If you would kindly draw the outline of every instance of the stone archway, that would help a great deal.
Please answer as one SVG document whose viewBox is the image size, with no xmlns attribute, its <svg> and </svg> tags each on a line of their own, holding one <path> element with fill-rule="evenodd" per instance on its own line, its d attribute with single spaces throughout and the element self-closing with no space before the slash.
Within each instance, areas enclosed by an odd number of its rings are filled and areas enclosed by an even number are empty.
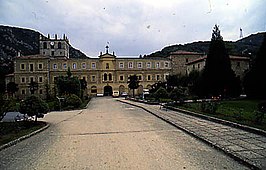
<svg viewBox="0 0 266 170">
<path fill-rule="evenodd" d="M 113 91 L 111 86 L 108 85 L 104 87 L 104 96 L 111 96 Z"/>
</svg>

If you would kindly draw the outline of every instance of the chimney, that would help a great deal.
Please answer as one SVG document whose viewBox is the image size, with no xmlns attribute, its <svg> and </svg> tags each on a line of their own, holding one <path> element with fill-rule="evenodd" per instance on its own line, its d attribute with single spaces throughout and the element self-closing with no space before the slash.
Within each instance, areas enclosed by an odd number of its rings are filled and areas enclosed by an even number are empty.
<svg viewBox="0 0 266 170">
<path fill-rule="evenodd" d="M 57 34 L 55 34 L 55 40 L 57 40 Z"/>
<path fill-rule="evenodd" d="M 48 39 L 50 39 L 50 34 L 48 34 Z"/>
</svg>

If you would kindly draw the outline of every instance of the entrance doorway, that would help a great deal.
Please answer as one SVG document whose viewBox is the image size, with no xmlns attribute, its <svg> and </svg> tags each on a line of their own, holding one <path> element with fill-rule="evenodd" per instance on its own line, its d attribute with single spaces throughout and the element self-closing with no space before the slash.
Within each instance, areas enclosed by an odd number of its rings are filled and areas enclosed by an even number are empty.
<svg viewBox="0 0 266 170">
<path fill-rule="evenodd" d="M 110 86 L 105 86 L 104 89 L 104 96 L 111 96 L 112 94 L 112 87 Z"/>
</svg>

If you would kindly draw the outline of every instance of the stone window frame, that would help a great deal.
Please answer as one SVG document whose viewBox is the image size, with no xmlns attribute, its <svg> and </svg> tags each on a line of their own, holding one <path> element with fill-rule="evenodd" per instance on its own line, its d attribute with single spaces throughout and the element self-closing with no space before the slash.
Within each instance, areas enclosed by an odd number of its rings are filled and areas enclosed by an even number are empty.
<svg viewBox="0 0 266 170">
<path fill-rule="evenodd" d="M 43 70 L 45 68 L 43 66 L 45 65 L 42 63 L 38 63 L 38 70 Z M 41 67 L 40 68 L 40 66 L 41 66 Z"/>
<path fill-rule="evenodd" d="M 120 76 L 119 74 L 119 81 L 124 81 L 125 80 L 124 75 L 125 74 L 121 74 Z M 122 76 L 122 80 L 121 78 Z"/>
<path fill-rule="evenodd" d="M 39 94 L 43 94 L 43 89 L 39 89 Z"/>
<path fill-rule="evenodd" d="M 151 68 L 151 64 L 152 66 L 151 62 L 147 62 L 146 65 L 147 68 Z"/>
<path fill-rule="evenodd" d="M 156 62 L 155 67 L 156 68 L 160 68 L 160 62 Z"/>
<path fill-rule="evenodd" d="M 72 69 L 77 69 L 77 63 L 72 63 Z"/>
<path fill-rule="evenodd" d="M 142 67 L 142 62 L 138 62 L 137 65 L 138 68 L 142 68 L 143 66 Z"/>
<path fill-rule="evenodd" d="M 149 74 L 147 76 L 147 81 L 152 81 L 152 76 L 153 75 Z M 150 76 L 150 80 L 149 78 Z"/>
<path fill-rule="evenodd" d="M 63 69 L 67 69 L 67 63 L 63 63 L 63 67 L 62 65 Z"/>
<path fill-rule="evenodd" d="M 22 83 L 26 83 L 26 77 L 24 76 L 23 75 L 20 79 L 21 84 Z M 25 81 L 22 81 L 23 80 Z"/>
<path fill-rule="evenodd" d="M 34 72 L 35 71 L 34 67 L 34 63 L 29 63 L 29 70 L 30 72 Z M 32 66 L 32 67 L 31 68 L 31 66 Z"/>
<path fill-rule="evenodd" d="M 39 76 L 38 79 L 38 83 L 43 83 L 44 81 L 44 77 L 43 76 Z"/>
<path fill-rule="evenodd" d="M 26 93 L 26 89 L 21 89 L 21 95 L 25 95 Z"/>
<path fill-rule="evenodd" d="M 82 62 L 81 64 L 81 68 L 84 69 L 86 69 L 86 62 Z"/>
<path fill-rule="evenodd" d="M 119 62 L 119 68 L 124 68 L 124 62 Z"/>
<path fill-rule="evenodd" d="M 96 69 L 96 62 L 92 62 L 91 64 L 91 68 L 94 69 Z"/>
<path fill-rule="evenodd" d="M 160 81 L 161 75 L 160 74 L 156 74 L 156 81 Z"/>
<path fill-rule="evenodd" d="M 57 63 L 53 63 L 53 69 L 58 69 Z"/>
<path fill-rule="evenodd" d="M 21 63 L 20 66 L 20 70 L 26 70 L 26 64 L 25 63 Z"/>
<path fill-rule="evenodd" d="M 143 75 L 142 74 L 138 74 L 137 76 L 139 81 L 143 81 Z"/>
<path fill-rule="evenodd" d="M 91 82 L 96 82 L 96 75 L 91 75 Z"/>
<path fill-rule="evenodd" d="M 164 62 L 164 67 L 167 68 L 169 68 L 169 62 L 167 61 Z"/>
<path fill-rule="evenodd" d="M 128 62 L 128 68 L 133 68 L 134 66 L 133 67 L 133 62 Z"/>
<path fill-rule="evenodd" d="M 32 79 L 32 82 L 35 82 L 35 77 L 34 76 L 30 76 L 29 78 L 29 82 L 30 84 Z"/>
</svg>

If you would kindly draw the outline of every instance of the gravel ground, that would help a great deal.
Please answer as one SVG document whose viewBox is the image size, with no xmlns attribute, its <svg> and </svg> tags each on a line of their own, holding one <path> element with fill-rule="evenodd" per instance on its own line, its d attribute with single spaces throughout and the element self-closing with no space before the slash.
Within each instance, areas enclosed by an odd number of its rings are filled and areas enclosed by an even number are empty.
<svg viewBox="0 0 266 170">
<path fill-rule="evenodd" d="M 48 114 L 44 119 L 52 125 L 47 130 L 21 142 L 0 152 L 0 169 L 99 169 L 198 169 L 249 169 L 224 154 L 216 150 L 159 119 L 141 109 L 125 104 L 119 102 L 112 98 L 105 97 L 93 98 L 87 109 L 67 112 L 53 112 Z"/>
</svg>

